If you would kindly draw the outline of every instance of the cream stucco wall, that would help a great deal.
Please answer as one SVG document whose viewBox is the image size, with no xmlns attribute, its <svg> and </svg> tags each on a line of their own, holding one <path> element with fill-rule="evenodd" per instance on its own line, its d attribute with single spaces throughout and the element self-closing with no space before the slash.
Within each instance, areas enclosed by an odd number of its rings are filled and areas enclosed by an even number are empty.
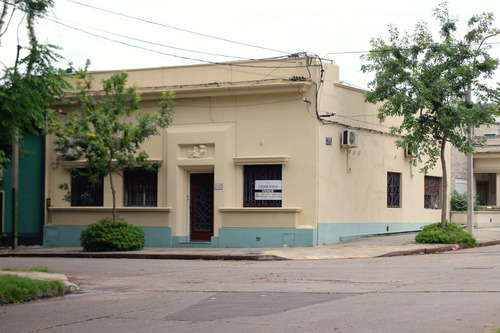
<svg viewBox="0 0 500 333">
<path fill-rule="evenodd" d="M 220 187 L 214 191 L 214 237 L 218 237 L 221 229 L 248 228 L 309 230 L 318 228 L 318 223 L 429 222 L 439 221 L 440 210 L 424 209 L 424 178 L 415 167 L 411 167 L 402 150 L 394 146 L 395 138 L 387 134 L 388 127 L 398 119 L 388 119 L 380 124 L 376 117 L 376 107 L 363 102 L 362 91 L 338 83 L 339 67 L 323 64 L 310 58 L 286 58 L 266 61 L 252 61 L 221 65 L 206 65 L 132 70 L 128 71 L 130 85 L 135 82 L 142 93 L 142 106 L 144 111 L 152 113 L 162 91 L 174 90 L 176 94 L 174 122 L 158 136 L 151 138 L 144 146 L 152 161 L 161 162 L 158 177 L 158 207 L 123 207 L 123 181 L 119 175 L 113 175 L 117 188 L 117 205 L 119 215 L 135 225 L 170 228 L 172 236 L 189 238 L 189 174 L 198 172 L 214 173 L 214 182 Z M 84 161 L 69 162 L 60 160 L 52 150 L 52 137 L 47 136 L 46 195 L 53 202 L 47 213 L 47 226 L 80 226 L 95 222 L 98 218 L 111 213 L 111 194 L 109 188 L 109 176 L 104 179 L 104 207 L 72 207 L 63 200 L 64 192 L 57 188 L 58 184 L 70 182 L 69 167 L 84 166 Z M 250 164 L 282 164 L 283 207 L 275 208 L 243 208 L 243 167 Z M 387 184 L 386 176 L 389 171 L 402 173 L 402 208 L 387 209 L 386 197 Z M 359 129 L 359 148 L 340 149 L 340 131 L 349 127 Z M 206 145 L 206 156 L 193 156 L 190 152 L 198 145 Z M 111 75 L 111 71 L 94 73 L 96 82 Z M 335 113 L 328 124 L 320 121 L 318 116 Z M 439 164 L 430 174 L 441 176 Z M 71 108 L 61 105 L 62 114 L 71 112 Z M 326 138 L 332 138 L 333 145 L 326 145 Z"/>
<path fill-rule="evenodd" d="M 319 208 L 318 223 L 415 222 L 435 222 L 440 220 L 441 209 L 424 209 L 424 176 L 420 171 L 420 167 L 411 166 L 404 150 L 395 146 L 396 137 L 389 134 L 390 126 L 396 124 L 399 119 L 391 118 L 380 121 L 377 117 L 377 105 L 364 103 L 363 90 L 340 84 L 333 78 L 326 76 L 319 114 L 335 114 L 325 118 L 328 122 L 320 126 L 319 132 Z M 401 173 L 401 208 L 387 208 L 387 172 Z M 349 128 L 358 131 L 358 148 L 340 148 L 340 140 L 342 131 Z M 442 177 L 441 166 L 439 161 L 434 169 L 429 171 L 428 175 Z M 331 138 L 333 142 L 331 146 L 326 144 L 326 138 Z M 448 146 L 446 157 L 450 162 L 450 150 Z M 448 173 L 448 184 L 450 184 L 450 173 Z"/>
<path fill-rule="evenodd" d="M 226 226 L 255 227 L 257 219 L 260 226 L 279 227 L 276 216 L 285 216 L 287 227 L 299 227 L 302 223 L 314 227 L 316 220 L 316 198 L 317 124 L 311 104 L 302 99 L 314 100 L 315 95 L 310 83 L 302 79 L 296 82 L 288 80 L 293 76 L 304 77 L 309 73 L 303 66 L 305 59 L 286 59 L 279 62 L 249 63 L 245 66 L 220 66 L 216 65 L 138 70 L 129 71 L 129 83 L 135 82 L 143 93 L 143 106 L 145 112 L 152 112 L 160 91 L 173 89 L 176 93 L 176 101 L 174 122 L 158 136 L 150 139 L 144 146 L 152 160 L 161 162 L 158 180 L 158 209 L 162 212 L 150 222 L 149 218 L 144 218 L 125 209 L 119 211 L 120 215 L 138 225 L 160 225 L 172 227 L 172 235 L 189 235 L 189 174 L 195 172 L 213 172 L 215 183 L 223 184 L 223 190 L 216 190 L 214 200 L 214 237 L 223 225 L 222 214 L 226 216 Z M 104 208 L 88 209 L 70 206 L 68 202 L 63 201 L 64 192 L 57 188 L 58 184 L 70 182 L 69 167 L 84 166 L 84 161 L 70 162 L 61 162 L 50 148 L 52 138 L 48 136 L 47 155 L 47 197 L 51 198 L 52 203 L 46 223 L 53 225 L 84 225 L 94 222 L 97 213 L 109 213 L 111 209 L 111 196 L 109 188 L 109 177 L 105 178 Z M 282 208 L 272 209 L 259 213 L 250 209 L 243 215 L 236 213 L 243 208 L 243 164 L 251 164 L 256 162 L 260 164 L 283 164 L 283 187 L 286 193 L 283 197 Z M 117 207 L 123 207 L 123 181 L 119 175 L 113 175 L 117 191 Z M 197 145 L 207 145 L 207 156 L 200 158 L 190 158 L 188 151 Z M 95 83 L 108 76 L 111 72 L 95 73 Z M 154 209 L 144 209 L 144 216 L 152 216 Z M 65 106 L 60 106 L 63 111 L 70 112 Z M 244 163 L 238 163 L 242 160 L 251 159 Z"/>
</svg>

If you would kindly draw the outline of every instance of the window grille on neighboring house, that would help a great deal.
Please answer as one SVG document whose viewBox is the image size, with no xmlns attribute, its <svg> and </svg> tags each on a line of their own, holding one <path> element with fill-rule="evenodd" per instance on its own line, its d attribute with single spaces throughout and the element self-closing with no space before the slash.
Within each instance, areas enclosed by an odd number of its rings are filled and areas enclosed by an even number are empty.
<svg viewBox="0 0 500 333">
<path fill-rule="evenodd" d="M 441 191 L 442 177 L 425 176 L 424 183 L 425 181 L 424 188 L 424 208 L 431 209 L 441 209 L 441 198 L 440 193 Z"/>
<path fill-rule="evenodd" d="M 401 208 L 400 198 L 401 200 L 401 173 L 387 172 L 387 208 Z"/>
<path fill-rule="evenodd" d="M 96 182 L 91 182 L 88 176 L 79 175 L 77 176 L 73 176 L 71 180 L 71 206 L 103 206 L 103 176 Z"/>
<path fill-rule="evenodd" d="M 244 200 L 243 207 L 282 207 L 281 192 L 282 169 L 282 165 L 246 165 L 244 168 Z M 270 198 L 280 198 L 273 200 L 262 200 L 262 194 L 256 195 L 256 181 L 260 180 L 268 180 L 279 181 L 279 189 L 274 190 L 270 190 L 269 195 Z"/>
<path fill-rule="evenodd" d="M 133 170 L 124 170 L 124 206 L 157 206 L 157 172 L 143 169 L 135 169 Z"/>
</svg>

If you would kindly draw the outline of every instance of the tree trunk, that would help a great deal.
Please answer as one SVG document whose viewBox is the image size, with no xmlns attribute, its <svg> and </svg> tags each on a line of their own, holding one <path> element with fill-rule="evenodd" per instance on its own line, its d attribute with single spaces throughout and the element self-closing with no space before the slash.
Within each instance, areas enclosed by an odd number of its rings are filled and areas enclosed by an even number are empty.
<svg viewBox="0 0 500 333">
<path fill-rule="evenodd" d="M 18 136 L 16 136 L 15 141 L 12 146 L 12 159 L 11 163 L 12 167 L 12 249 L 16 250 L 18 246 L 18 178 L 19 180 L 18 173 L 19 153 L 18 140 Z"/>
<path fill-rule="evenodd" d="M 116 221 L 116 192 L 114 186 L 112 175 L 112 159 L 110 159 L 109 164 L 108 172 L 110 181 L 110 185 L 112 194 L 112 205 L 113 203 L 112 217 L 113 221 Z"/>
<path fill-rule="evenodd" d="M 447 203 L 448 205 L 447 198 L 448 185 L 447 180 L 447 173 L 445 157 L 446 139 L 447 138 L 443 138 L 441 146 L 441 150 L 440 155 L 442 167 L 442 185 L 441 200 L 442 208 L 441 206 L 442 211 L 441 216 L 441 224 L 442 228 L 446 228 L 447 214 Z"/>
</svg>

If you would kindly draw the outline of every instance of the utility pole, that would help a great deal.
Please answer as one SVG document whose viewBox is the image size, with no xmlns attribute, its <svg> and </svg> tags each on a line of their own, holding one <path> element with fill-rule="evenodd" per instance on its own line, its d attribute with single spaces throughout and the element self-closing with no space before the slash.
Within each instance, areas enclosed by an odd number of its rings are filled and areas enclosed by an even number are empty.
<svg viewBox="0 0 500 333">
<path fill-rule="evenodd" d="M 16 136 L 12 148 L 12 214 L 12 249 L 16 251 L 18 244 L 18 171 L 19 155 L 18 136 Z"/>
<path fill-rule="evenodd" d="M 467 232 L 473 235 L 473 227 L 474 205 L 474 191 L 473 160 L 473 154 L 469 153 L 467 156 Z M 470 103 L 471 101 L 471 87 L 469 86 L 467 90 L 466 97 L 467 102 Z M 473 141 L 473 129 L 471 129 L 469 133 L 469 140 Z"/>
</svg>

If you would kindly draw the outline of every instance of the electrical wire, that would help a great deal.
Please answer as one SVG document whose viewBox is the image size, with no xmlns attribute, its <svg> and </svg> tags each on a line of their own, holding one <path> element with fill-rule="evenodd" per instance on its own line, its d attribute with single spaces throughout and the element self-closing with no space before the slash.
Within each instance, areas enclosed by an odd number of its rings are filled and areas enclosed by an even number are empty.
<svg viewBox="0 0 500 333">
<path fill-rule="evenodd" d="M 364 127 L 358 127 L 335 121 L 325 119 L 324 118 L 323 123 L 324 124 L 338 125 L 343 127 L 360 131 L 364 131 L 368 132 L 373 133 L 390 136 L 393 137 L 402 138 L 405 136 L 398 134 L 396 134 L 368 128 Z"/>
<path fill-rule="evenodd" d="M 158 54 L 177 58 L 187 60 L 195 61 L 203 63 L 214 64 L 228 66 L 240 67 L 253 68 L 269 68 L 273 69 L 277 67 L 275 66 L 256 65 L 237 63 L 211 61 L 202 59 L 183 56 L 151 49 L 121 41 L 97 34 L 75 27 L 69 25 L 49 18 L 44 16 L 44 19 L 62 26 L 99 38 L 112 42 L 123 45 Z M 286 59 L 292 57 L 273 57 L 275 58 L 255 59 L 247 59 L 251 61 L 254 60 L 269 60 Z M 280 66 L 280 68 L 304 68 L 308 65 L 295 65 L 293 66 Z"/>
<path fill-rule="evenodd" d="M 290 52 L 283 51 L 264 47 L 228 39 L 197 32 L 184 29 L 152 21 L 128 15 L 105 9 L 82 3 L 77 1 L 71 0 L 65 0 L 65 1 L 83 6 L 115 15 L 120 16 L 139 21 L 164 27 L 171 29 L 204 37 L 218 40 L 245 46 L 279 53 L 286 54 L 290 54 Z"/>
<path fill-rule="evenodd" d="M 69 23 L 79 25 L 85 28 L 95 30 L 104 33 L 131 40 L 139 42 L 153 45 L 182 51 L 207 55 L 223 57 L 245 60 L 252 60 L 254 59 L 243 57 L 226 55 L 194 50 L 176 47 L 167 45 L 145 40 L 124 35 L 112 32 L 97 28 L 87 26 L 79 24 L 74 22 L 63 20 Z M 60 23 L 63 24 L 65 23 L 59 22 L 61 19 L 54 17 L 57 21 L 51 20 L 51 21 L 58 24 Z M 65 24 L 66 28 L 71 26 Z"/>
<path fill-rule="evenodd" d="M 172 85 L 166 86 L 168 85 L 156 86 L 143 86 L 140 88 L 144 90 L 151 89 L 172 89 L 189 87 L 193 88 L 194 87 L 221 86 L 222 85 L 247 84 L 255 84 L 272 81 L 276 82 L 280 81 L 283 82 L 288 81 L 293 82 L 289 78 L 282 77 L 278 78 L 267 79 L 253 80 L 231 81 L 216 82 L 206 83 L 188 84 Z"/>
<path fill-rule="evenodd" d="M 374 123 L 361 120 L 353 118 L 349 116 L 344 116 L 336 114 L 335 115 L 335 116 L 347 119 L 361 123 L 367 124 L 369 125 L 381 127 L 385 128 L 390 129 L 391 127 L 379 124 Z"/>
<path fill-rule="evenodd" d="M 346 116 L 348 115 L 342 115 L 335 113 L 334 116 L 337 116 L 346 118 L 350 118 L 365 117 L 378 117 L 378 114 L 362 114 L 352 115 Z"/>
<path fill-rule="evenodd" d="M 269 68 L 274 69 L 277 67 L 275 66 L 255 65 L 238 63 L 232 63 L 213 61 L 173 54 L 151 49 L 122 41 L 117 40 L 82 29 L 64 23 L 46 16 L 42 16 L 42 18 L 54 23 L 79 32 L 115 43 L 138 49 L 145 51 L 176 58 L 204 63 L 205 63 L 237 67 L 258 68 Z M 278 57 L 271 57 L 263 59 L 240 58 L 242 59 L 251 61 L 254 60 L 267 60 L 284 59 L 283 55 Z M 25 12 L 26 10 L 13 3 L 12 3 L 7 0 L 0 0 L 0 1 Z M 296 66 L 279 66 L 282 68 L 302 68 L 307 67 L 302 65 Z M 121 37 L 132 39 L 141 42 L 148 43 L 148 41 L 141 40 L 121 35 Z M 204 52 L 184 49 L 186 51 L 191 52 L 204 53 Z M 221 54 L 212 54 L 216 56 L 226 56 Z M 293 55 L 288 57 L 292 59 Z M 114 34 L 110 32 L 105 33 Z M 165 45 L 160 46 L 169 47 Z"/>
<path fill-rule="evenodd" d="M 279 100 L 271 102 L 266 102 L 250 104 L 246 104 L 230 105 L 231 106 L 223 105 L 211 105 L 208 107 L 213 108 L 235 108 L 250 107 L 268 105 L 279 104 L 284 103 L 301 101 L 303 99 L 299 98 L 294 98 L 296 99 L 289 99 Z M 194 105 L 178 103 L 176 101 L 175 107 L 179 107 L 196 108 L 200 108 L 207 109 L 207 105 Z"/>
<path fill-rule="evenodd" d="M 378 53 L 382 53 L 396 51 L 396 50 L 403 51 L 409 51 L 413 49 L 411 48 L 390 48 L 392 49 L 382 50 L 368 50 L 352 51 L 348 51 L 330 52 L 324 55 L 325 58 L 328 55 L 333 55 L 352 54 L 359 54 Z M 487 43 L 483 43 L 483 45 L 495 45 L 500 44 L 500 42 L 489 42 Z M 430 47 L 422 48 L 422 50 L 432 48 L 432 46 L 428 46 Z M 472 43 L 469 45 L 479 45 L 479 43 Z"/>
</svg>

